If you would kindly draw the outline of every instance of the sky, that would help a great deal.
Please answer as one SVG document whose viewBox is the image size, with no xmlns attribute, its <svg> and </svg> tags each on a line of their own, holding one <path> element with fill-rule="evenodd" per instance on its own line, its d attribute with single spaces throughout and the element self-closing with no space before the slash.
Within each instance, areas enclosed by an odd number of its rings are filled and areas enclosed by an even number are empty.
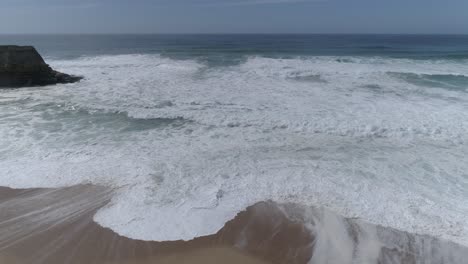
<svg viewBox="0 0 468 264">
<path fill-rule="evenodd" d="M 89 33 L 372 33 L 409 34 L 413 33 L 428 34 L 468 34 L 468 0 L 0 0 L 0 34 L 55 33 L 68 33 L 72 34 Z"/>
</svg>

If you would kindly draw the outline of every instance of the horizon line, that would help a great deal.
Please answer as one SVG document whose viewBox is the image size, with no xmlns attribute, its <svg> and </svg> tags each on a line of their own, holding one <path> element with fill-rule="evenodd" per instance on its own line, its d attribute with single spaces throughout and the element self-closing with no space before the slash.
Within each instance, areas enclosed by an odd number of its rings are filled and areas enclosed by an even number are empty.
<svg viewBox="0 0 468 264">
<path fill-rule="evenodd" d="M 426 36 L 430 35 L 463 36 L 468 36 L 468 33 L 404 33 L 285 33 L 267 33 L 263 32 L 255 33 L 250 32 L 244 33 L 245 32 L 222 33 L 218 32 L 204 33 L 162 33 L 152 32 L 130 33 L 126 32 L 120 33 L 111 32 L 103 33 L 105 32 L 73 33 L 58 33 L 60 32 L 52 33 L 1 33 L 0 31 L 0 35 L 415 35 Z"/>
</svg>

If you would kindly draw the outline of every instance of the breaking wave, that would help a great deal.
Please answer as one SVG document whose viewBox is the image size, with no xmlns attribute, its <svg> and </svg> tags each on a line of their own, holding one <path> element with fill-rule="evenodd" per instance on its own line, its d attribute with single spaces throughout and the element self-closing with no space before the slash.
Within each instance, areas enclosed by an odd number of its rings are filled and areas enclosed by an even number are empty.
<svg viewBox="0 0 468 264">
<path fill-rule="evenodd" d="M 347 217 L 358 217 L 375 224 L 415 233 L 426 234 L 468 245 L 467 165 L 468 97 L 463 88 L 468 74 L 468 63 L 463 61 L 344 57 L 311 57 L 286 59 L 251 57 L 236 65 L 209 65 L 193 60 L 175 60 L 155 55 L 117 55 L 50 61 L 56 69 L 87 77 L 80 83 L 61 86 L 4 91 L 0 98 L 0 152 L 1 182 L 11 187 L 57 187 L 88 183 L 116 187 L 119 191 L 109 206 L 99 211 L 95 218 L 98 223 L 128 237 L 147 240 L 170 240 L 187 239 L 216 232 L 239 211 L 258 201 L 267 200 L 324 206 Z"/>
<path fill-rule="evenodd" d="M 468 87 L 468 77 L 463 75 L 439 74 L 435 74 L 431 75 L 427 74 L 402 73 L 390 73 L 390 75 L 394 76 L 414 85 L 425 87 L 440 88 L 458 91 L 465 91 Z"/>
</svg>

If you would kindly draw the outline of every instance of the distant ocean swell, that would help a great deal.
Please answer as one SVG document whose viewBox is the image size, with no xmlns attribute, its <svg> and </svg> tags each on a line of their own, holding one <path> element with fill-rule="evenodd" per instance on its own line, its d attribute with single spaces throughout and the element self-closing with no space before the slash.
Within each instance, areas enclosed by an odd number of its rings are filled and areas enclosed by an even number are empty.
<svg viewBox="0 0 468 264">
<path fill-rule="evenodd" d="M 409 232 L 428 235 L 468 245 L 467 191 L 468 185 L 468 149 L 466 145 L 468 126 L 468 62 L 464 60 L 419 60 L 376 57 L 305 57 L 284 59 L 253 56 L 240 63 L 212 66 L 196 60 L 176 60 L 157 55 L 136 54 L 92 57 L 50 61 L 54 68 L 87 77 L 84 81 L 72 85 L 5 91 L 0 98 L 0 124 L 9 124 L 0 128 L 0 166 L 5 172 L 0 182 L 12 187 L 59 187 L 88 183 L 115 187 L 120 190 L 108 207 L 102 208 L 94 218 L 98 223 L 128 237 L 158 241 L 188 239 L 214 233 L 243 209 L 256 202 L 270 199 L 282 203 L 295 203 L 307 206 L 323 206 L 346 217 L 357 217 L 371 223 Z M 461 263 L 445 259 L 449 253 L 435 251 L 431 245 L 440 243 L 452 250 L 452 244 L 430 238 L 401 235 L 404 242 L 392 241 L 393 231 L 333 218 L 334 228 L 348 230 L 341 233 L 354 249 L 344 253 L 359 252 L 359 248 L 377 241 L 394 244 L 388 250 L 410 245 L 420 253 L 413 263 L 424 263 L 425 258 L 444 259 L 443 263 Z M 358 258 L 377 258 L 360 252 Z M 334 244 L 328 238 L 319 243 Z M 377 263 L 393 263 L 390 255 L 386 261 Z"/>
</svg>

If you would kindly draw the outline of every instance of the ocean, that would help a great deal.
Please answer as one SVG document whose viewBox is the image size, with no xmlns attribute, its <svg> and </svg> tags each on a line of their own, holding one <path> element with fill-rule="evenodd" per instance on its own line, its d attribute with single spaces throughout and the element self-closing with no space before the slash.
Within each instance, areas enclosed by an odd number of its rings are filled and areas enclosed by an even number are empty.
<svg viewBox="0 0 468 264">
<path fill-rule="evenodd" d="M 0 44 L 34 45 L 54 69 L 67 73 L 84 76 L 84 80 L 76 84 L 0 90 L 0 186 L 16 188 L 63 187 L 84 184 L 102 185 L 118 190 L 111 203 L 93 217 L 97 223 L 129 238 L 159 241 L 186 240 L 215 233 L 240 211 L 257 202 L 269 200 L 324 208 L 346 217 L 415 234 L 424 234 L 468 247 L 468 36 L 446 35 L 0 35 Z"/>
</svg>

